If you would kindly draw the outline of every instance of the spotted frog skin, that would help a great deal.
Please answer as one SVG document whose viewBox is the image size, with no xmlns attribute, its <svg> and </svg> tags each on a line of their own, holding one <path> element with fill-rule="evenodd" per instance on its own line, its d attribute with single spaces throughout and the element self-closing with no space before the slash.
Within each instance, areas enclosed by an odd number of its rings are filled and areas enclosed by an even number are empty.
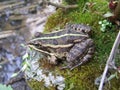
<svg viewBox="0 0 120 90">
<path fill-rule="evenodd" d="M 73 69 L 74 68 L 80 65 L 81 65 L 89 60 L 92 56 L 94 52 L 94 45 L 93 40 L 89 37 L 89 33 L 91 30 L 92 29 L 88 26 L 83 24 L 67 24 L 63 30 L 57 31 L 45 34 L 44 33 L 40 33 L 33 39 L 29 41 L 28 45 L 32 47 L 34 46 L 34 50 L 35 49 L 51 57 L 50 61 L 56 63 L 54 62 L 58 60 L 56 59 L 61 59 L 65 58 L 66 62 L 67 60 L 67 64 L 64 68 L 63 66 L 62 69 L 67 68 Z"/>
</svg>

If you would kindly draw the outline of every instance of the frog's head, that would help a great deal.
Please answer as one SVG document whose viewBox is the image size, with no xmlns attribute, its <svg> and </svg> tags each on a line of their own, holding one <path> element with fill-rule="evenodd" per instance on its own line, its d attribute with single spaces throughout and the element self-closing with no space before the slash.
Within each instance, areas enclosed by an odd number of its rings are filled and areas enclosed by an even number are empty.
<svg viewBox="0 0 120 90">
<path fill-rule="evenodd" d="M 28 42 L 26 43 L 29 45 L 31 45 L 37 47 L 41 46 L 41 45 L 40 41 L 36 40 L 37 39 L 33 39 Z"/>
<path fill-rule="evenodd" d="M 41 44 L 41 40 L 38 39 L 44 35 L 40 32 L 36 32 L 33 40 L 32 38 L 31 40 L 26 43 L 29 45 L 40 46 Z"/>
</svg>

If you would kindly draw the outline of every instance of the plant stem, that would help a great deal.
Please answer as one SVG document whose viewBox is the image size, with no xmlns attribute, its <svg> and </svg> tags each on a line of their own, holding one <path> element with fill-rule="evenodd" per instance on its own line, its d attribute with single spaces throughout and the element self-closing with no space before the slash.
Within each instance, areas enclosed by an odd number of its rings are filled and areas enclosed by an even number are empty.
<svg viewBox="0 0 120 90">
<path fill-rule="evenodd" d="M 110 62 L 112 62 L 114 57 L 116 53 L 116 49 L 117 49 L 120 43 L 120 30 L 119 32 L 113 46 L 109 57 L 106 64 L 102 77 L 99 87 L 99 89 L 97 90 L 102 90 L 105 78 L 106 78 L 107 70 L 108 72 Z"/>
</svg>

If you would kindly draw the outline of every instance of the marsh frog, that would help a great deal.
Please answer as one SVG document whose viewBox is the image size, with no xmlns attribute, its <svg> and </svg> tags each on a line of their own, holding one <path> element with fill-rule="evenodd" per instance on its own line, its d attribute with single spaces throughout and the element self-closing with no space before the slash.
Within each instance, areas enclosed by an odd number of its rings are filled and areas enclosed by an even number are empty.
<svg viewBox="0 0 120 90">
<path fill-rule="evenodd" d="M 82 24 L 67 24 L 65 28 L 58 31 L 53 32 L 49 33 L 46 34 L 42 33 L 37 34 L 35 38 L 29 41 L 29 46 L 51 57 L 50 61 L 53 63 L 56 63 L 57 59 L 61 59 L 61 61 L 64 57 L 67 62 L 67 64 L 64 68 L 63 66 L 62 69 L 67 68 L 73 69 L 74 68 L 80 65 L 81 65 L 89 60 L 92 56 L 94 52 L 94 45 L 93 41 L 89 36 L 89 32 L 90 34 L 91 29 L 88 25 Z"/>
</svg>

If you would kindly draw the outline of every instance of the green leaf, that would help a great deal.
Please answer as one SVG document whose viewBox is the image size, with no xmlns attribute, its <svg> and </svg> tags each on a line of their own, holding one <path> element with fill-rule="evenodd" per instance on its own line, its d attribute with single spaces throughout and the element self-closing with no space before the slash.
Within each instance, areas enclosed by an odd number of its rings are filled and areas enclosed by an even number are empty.
<svg viewBox="0 0 120 90">
<path fill-rule="evenodd" d="M 24 60 L 28 58 L 29 57 L 28 53 L 24 53 L 26 54 L 21 58 Z"/>
<path fill-rule="evenodd" d="M 104 25 L 106 22 L 107 24 L 107 20 L 103 20 Z"/>
<path fill-rule="evenodd" d="M 27 61 L 25 61 L 23 67 L 16 73 L 15 73 L 10 77 L 15 77 L 21 72 L 25 71 L 30 65 Z"/>
<path fill-rule="evenodd" d="M 100 28 L 101 31 L 104 32 L 105 32 L 105 29 L 104 28 Z"/>
<path fill-rule="evenodd" d="M 20 44 L 20 46 L 25 47 L 25 44 Z"/>
<path fill-rule="evenodd" d="M 20 73 L 18 72 L 13 74 L 12 74 L 11 78 L 15 77 Z"/>
<path fill-rule="evenodd" d="M 21 71 L 25 71 L 25 70 L 28 66 L 28 64 L 26 62 L 23 67 L 22 66 Z"/>
<path fill-rule="evenodd" d="M 13 90 L 10 85 L 8 86 L 0 84 L 0 90 Z"/>
<path fill-rule="evenodd" d="M 104 27 L 107 25 L 103 24 L 100 26 Z"/>
<path fill-rule="evenodd" d="M 74 84 L 72 83 L 71 82 L 69 89 L 67 90 L 72 90 L 74 88 Z"/>
<path fill-rule="evenodd" d="M 110 12 L 108 12 L 102 16 L 106 18 L 109 17 L 114 16 L 114 14 Z"/>
<path fill-rule="evenodd" d="M 108 82 L 109 81 L 114 78 L 116 77 L 116 73 L 113 74 L 109 76 L 111 77 L 107 78 Z"/>
</svg>

